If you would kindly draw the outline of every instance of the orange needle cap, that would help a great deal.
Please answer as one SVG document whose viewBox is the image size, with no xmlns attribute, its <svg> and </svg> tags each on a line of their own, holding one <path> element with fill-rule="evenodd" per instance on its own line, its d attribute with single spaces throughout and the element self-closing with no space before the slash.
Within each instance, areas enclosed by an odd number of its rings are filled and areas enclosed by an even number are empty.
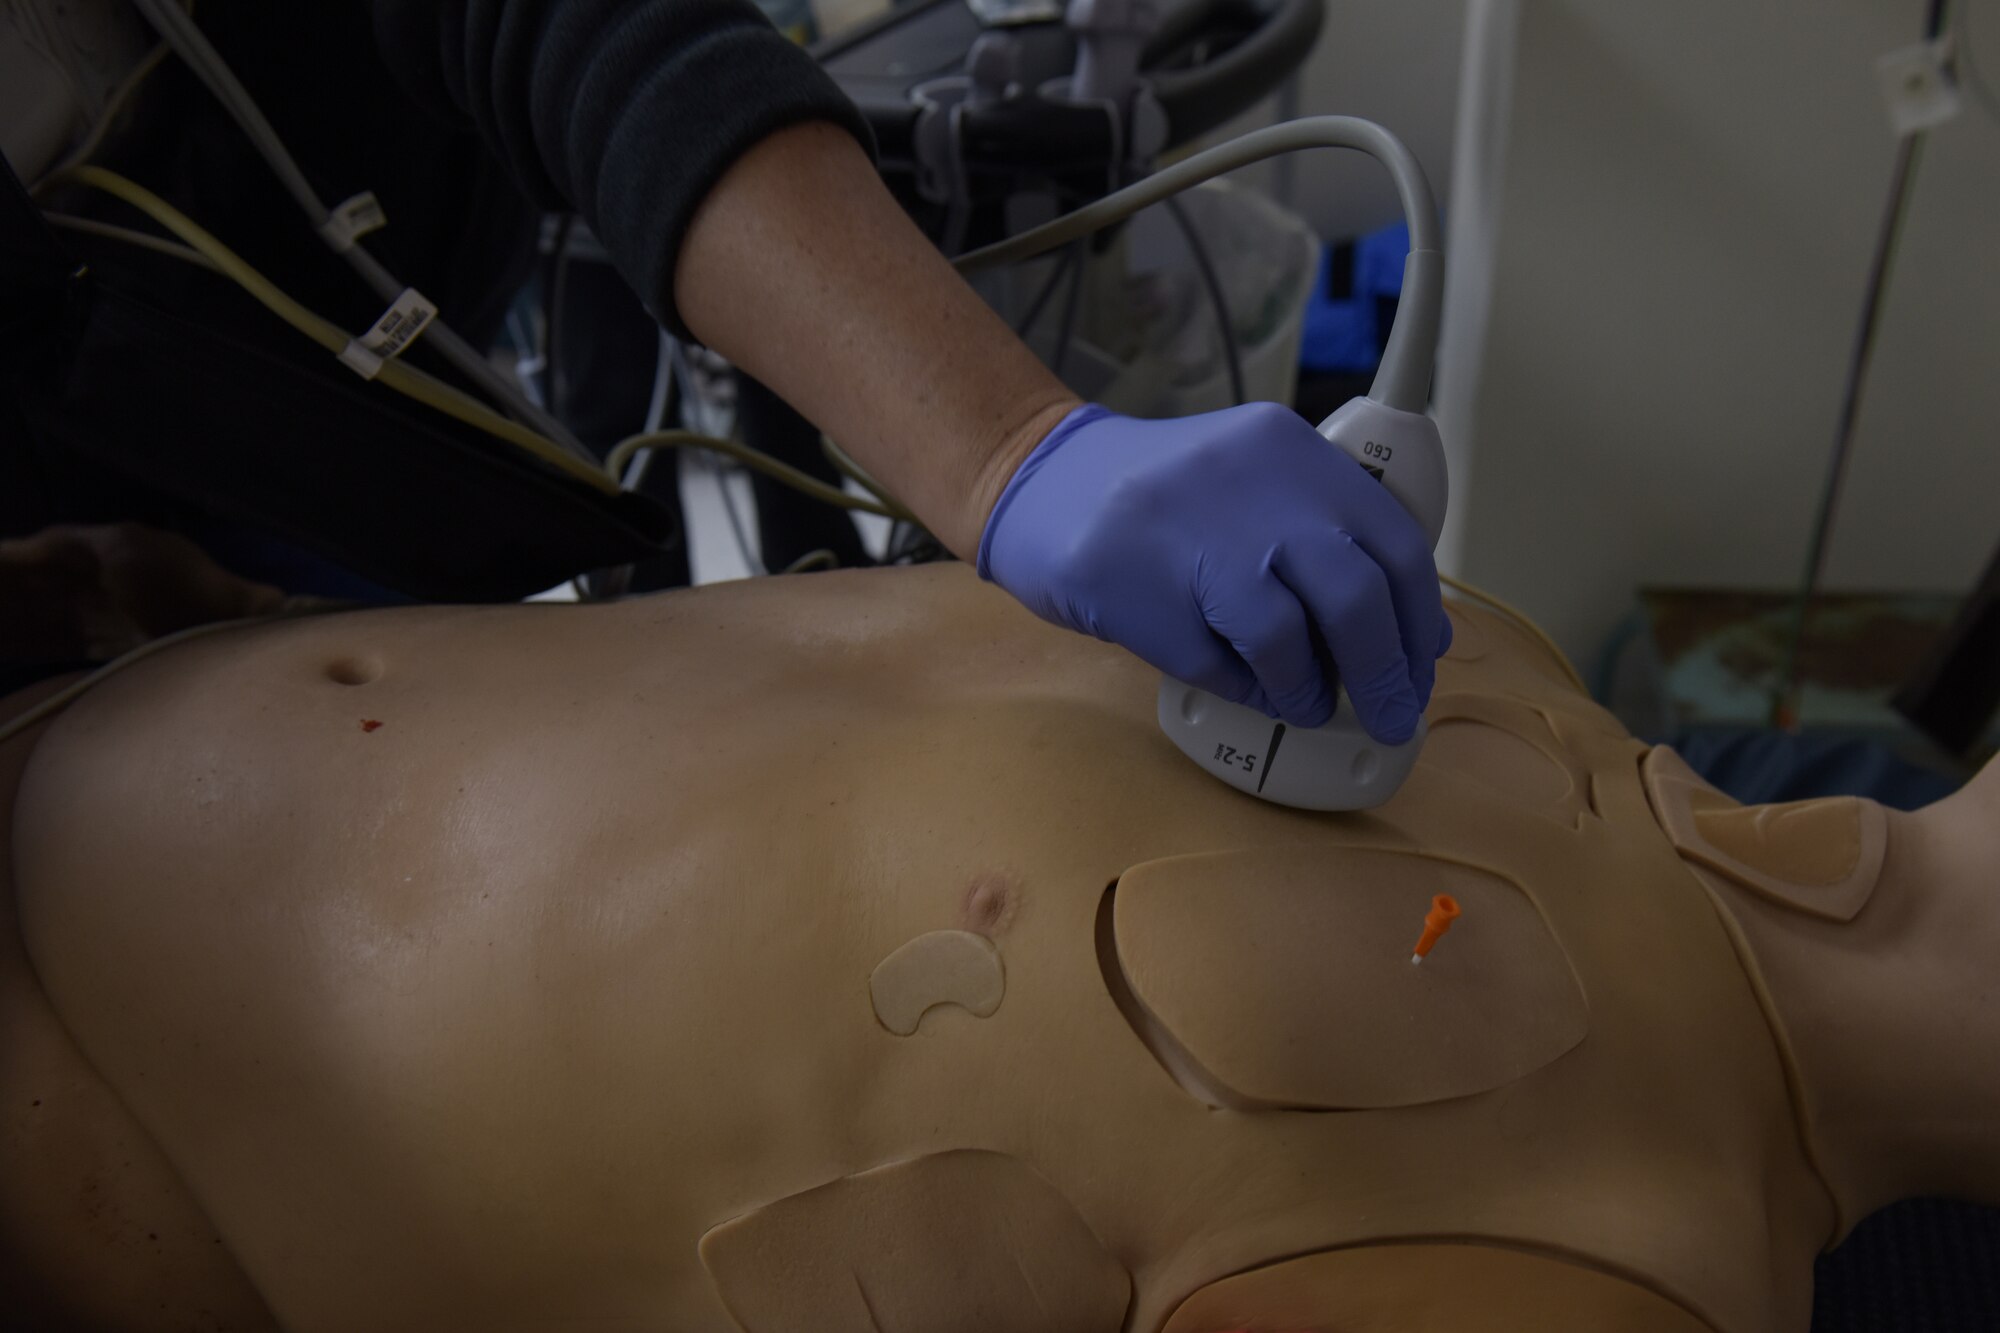
<svg viewBox="0 0 2000 1333">
<path fill-rule="evenodd" d="M 1453 923 L 1461 914 L 1461 908 L 1454 898 L 1448 895 L 1438 895 L 1433 898 L 1431 909 L 1426 915 L 1424 929 L 1412 955 L 1411 964 L 1420 963 L 1449 929 Z"/>
</svg>

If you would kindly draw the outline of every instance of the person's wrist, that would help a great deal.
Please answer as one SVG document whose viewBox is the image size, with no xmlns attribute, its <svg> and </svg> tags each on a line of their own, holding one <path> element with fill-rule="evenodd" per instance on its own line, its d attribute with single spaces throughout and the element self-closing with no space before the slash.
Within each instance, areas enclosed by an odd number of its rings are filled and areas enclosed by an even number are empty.
<svg viewBox="0 0 2000 1333">
<path fill-rule="evenodd" d="M 974 562 L 992 512 L 1020 465 L 1062 421 L 1084 404 L 1082 399 L 1058 385 L 1025 403 L 1013 418 L 1002 425 L 975 464 L 953 534 L 937 533 L 950 550 L 969 562 Z"/>
</svg>

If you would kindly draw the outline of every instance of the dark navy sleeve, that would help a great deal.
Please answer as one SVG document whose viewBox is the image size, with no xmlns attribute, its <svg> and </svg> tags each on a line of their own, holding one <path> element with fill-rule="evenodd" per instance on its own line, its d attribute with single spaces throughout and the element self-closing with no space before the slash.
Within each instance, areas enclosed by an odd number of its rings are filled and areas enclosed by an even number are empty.
<svg viewBox="0 0 2000 1333">
<path fill-rule="evenodd" d="M 534 199 L 546 207 L 572 209 L 588 224 L 656 317 L 685 338 L 671 290 L 676 261 L 691 218 L 705 195 L 734 161 L 763 137 L 793 124 L 822 119 L 841 125 L 872 150 L 870 135 L 858 111 L 810 56 L 777 31 L 750 0 L 373 0 L 377 41 L 389 65 L 417 100 L 470 120 Z"/>
</svg>

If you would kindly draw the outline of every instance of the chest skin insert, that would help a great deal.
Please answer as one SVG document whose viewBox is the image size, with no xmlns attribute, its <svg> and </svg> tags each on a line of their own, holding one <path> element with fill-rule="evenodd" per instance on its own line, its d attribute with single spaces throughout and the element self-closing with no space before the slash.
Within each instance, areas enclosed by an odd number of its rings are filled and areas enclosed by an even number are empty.
<svg viewBox="0 0 2000 1333">
<path fill-rule="evenodd" d="M 1323 847 L 1202 854 L 1146 863 L 1126 873 L 1113 891 L 1112 928 L 1116 968 L 1156 1034 L 1162 1034 L 1238 1109 L 1342 1110 L 1413 1106 L 1476 1094 L 1509 1084 L 1557 1059 L 1584 1040 L 1589 1013 L 1575 974 L 1533 901 L 1511 881 L 1469 865 L 1406 851 Z M 1449 941 L 1420 967 L 1410 965 L 1411 943 L 1438 895 L 1449 895 L 1461 908 Z"/>
</svg>

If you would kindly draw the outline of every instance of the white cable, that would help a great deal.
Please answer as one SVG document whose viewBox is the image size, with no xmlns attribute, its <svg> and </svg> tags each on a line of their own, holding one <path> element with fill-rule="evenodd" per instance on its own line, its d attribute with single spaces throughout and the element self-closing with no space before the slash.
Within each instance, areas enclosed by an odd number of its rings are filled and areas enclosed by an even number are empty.
<svg viewBox="0 0 2000 1333">
<path fill-rule="evenodd" d="M 4 745 L 34 727 L 56 716 L 106 679 L 164 651 L 194 639 L 221 632 L 275 624 L 285 620 L 351 609 L 353 604 L 297 597 L 286 599 L 286 604 L 273 614 L 211 622 L 170 633 L 151 640 L 110 661 L 0 725 L 0 745 Z"/>
<path fill-rule="evenodd" d="M 961 272 L 1032 258 L 1088 235 L 1204 181 L 1276 155 L 1316 147 L 1344 147 L 1370 153 L 1387 169 L 1397 190 L 1411 235 L 1411 251 L 1405 263 L 1403 294 L 1389 340 L 1369 396 L 1395 409 L 1420 413 L 1426 409 L 1442 309 L 1443 282 L 1441 231 L 1432 192 L 1417 160 L 1397 138 L 1375 123 L 1345 116 L 1317 116 L 1257 130 L 1176 163 L 1147 178 L 1041 226 L 960 257 L 954 262 Z"/>
<path fill-rule="evenodd" d="M 1038 256 L 1126 218 L 1141 209 L 1215 177 L 1277 155 L 1316 147 L 1344 147 L 1366 152 L 1380 160 L 1391 175 L 1410 228 L 1413 250 L 1437 250 L 1441 244 L 1440 228 L 1429 184 L 1414 156 L 1394 135 L 1373 122 L 1346 116 L 1314 116 L 1256 130 L 1182 160 L 1119 191 L 1078 208 L 1050 222 L 963 255 L 953 262 L 964 272 Z"/>
<path fill-rule="evenodd" d="M 345 259 L 384 302 L 394 302 L 406 287 L 357 243 L 342 243 L 337 232 L 329 234 L 329 224 L 338 222 L 335 213 L 321 200 L 257 105 L 187 13 L 173 0 L 132 0 L 142 15 L 162 36 L 231 115 L 328 245 Z M 576 457 L 594 462 L 588 450 L 560 422 L 531 402 L 441 319 L 433 319 L 425 337 L 455 367 L 520 420 L 525 421 Z"/>
</svg>

